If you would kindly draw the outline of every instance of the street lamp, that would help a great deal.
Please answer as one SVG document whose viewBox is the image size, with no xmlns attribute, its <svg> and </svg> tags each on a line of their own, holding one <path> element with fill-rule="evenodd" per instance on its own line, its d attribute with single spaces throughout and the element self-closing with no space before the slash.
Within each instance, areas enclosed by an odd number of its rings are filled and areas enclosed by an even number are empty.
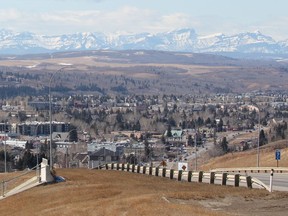
<svg viewBox="0 0 288 216">
<path fill-rule="evenodd" d="M 40 177 L 39 166 L 39 144 L 38 140 L 36 140 L 37 139 L 38 131 L 38 126 L 41 125 L 37 123 L 36 127 L 35 128 L 35 134 L 36 145 L 37 151 L 37 155 L 36 159 L 37 157 L 37 161 L 36 164 L 37 162 L 36 169 L 36 175 L 39 179 L 40 181 L 39 175 Z"/>
<path fill-rule="evenodd" d="M 261 166 L 259 165 L 260 157 L 260 109 L 258 105 L 253 103 L 253 105 L 257 108 L 258 112 L 258 132 L 257 147 L 257 165 L 256 163 L 257 167 Z M 254 110 L 256 111 L 255 108 Z"/>
<path fill-rule="evenodd" d="M 195 171 L 197 171 L 197 136 L 196 127 L 195 129 L 195 139 L 194 137 L 195 141 Z"/>
<path fill-rule="evenodd" d="M 52 107 L 51 90 L 51 83 L 55 74 L 60 71 L 68 67 L 69 66 L 64 66 L 66 67 L 62 67 L 54 72 L 51 76 L 49 82 L 49 110 L 50 126 L 50 146 L 49 144 L 50 152 L 50 169 L 52 172 L 53 168 L 53 164 L 52 149 L 52 131 L 53 133 L 52 128 Z"/>
</svg>

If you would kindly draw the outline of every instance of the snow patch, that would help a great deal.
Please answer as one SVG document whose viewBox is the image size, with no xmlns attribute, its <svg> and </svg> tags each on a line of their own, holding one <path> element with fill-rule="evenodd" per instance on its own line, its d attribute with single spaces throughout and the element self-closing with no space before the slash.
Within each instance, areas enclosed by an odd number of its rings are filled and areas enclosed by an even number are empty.
<svg viewBox="0 0 288 216">
<path fill-rule="evenodd" d="M 25 66 L 25 68 L 31 69 L 34 68 L 35 68 L 39 65 L 37 64 L 29 66 Z"/>
<path fill-rule="evenodd" d="M 60 63 L 57 65 L 66 66 L 72 66 L 74 64 L 68 63 Z"/>
</svg>

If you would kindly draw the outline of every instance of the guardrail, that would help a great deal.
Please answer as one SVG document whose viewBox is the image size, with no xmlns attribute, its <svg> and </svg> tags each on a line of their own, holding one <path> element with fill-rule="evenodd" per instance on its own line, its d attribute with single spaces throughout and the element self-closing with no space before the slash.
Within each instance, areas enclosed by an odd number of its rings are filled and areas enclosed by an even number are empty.
<svg viewBox="0 0 288 216">
<path fill-rule="evenodd" d="M 243 176 L 239 174 L 229 174 L 225 172 L 221 173 L 214 172 L 214 171 L 210 172 L 206 172 L 200 171 L 198 172 L 177 170 L 171 169 L 167 169 L 164 167 L 152 167 L 140 166 L 132 164 L 122 163 L 114 163 L 110 164 L 106 164 L 93 169 L 103 169 L 110 170 L 123 171 L 148 175 L 161 177 L 165 177 L 170 179 L 174 179 L 178 181 L 183 181 L 204 183 L 226 185 L 230 185 L 235 187 L 239 187 L 241 186 L 249 188 L 258 187 L 268 190 L 268 187 L 263 183 L 257 179 L 250 176 Z"/>
<path fill-rule="evenodd" d="M 17 181 L 22 178 L 22 177 L 30 174 L 31 173 L 36 171 L 36 172 L 33 176 L 36 178 L 33 178 L 33 181 L 38 182 L 40 181 L 40 165 L 41 164 L 37 165 L 31 169 L 30 169 L 25 172 L 21 173 L 21 174 L 9 179 L 3 180 L 0 183 L 1 192 L 0 196 L 5 197 L 5 195 L 14 189 L 18 187 L 20 183 L 18 182 Z"/>
<path fill-rule="evenodd" d="M 219 168 L 211 170 L 211 172 L 224 172 L 235 173 L 235 172 L 239 173 L 243 172 L 246 173 L 252 172 L 250 173 L 259 173 L 263 172 L 264 173 L 269 173 L 272 169 L 275 172 L 279 173 L 288 172 L 288 168 L 286 167 L 248 167 L 244 168 Z"/>
<path fill-rule="evenodd" d="M 48 160 L 44 158 L 42 158 L 42 162 L 31 169 L 24 172 L 12 178 L 8 179 L 3 179 L 0 183 L 0 199 L 2 199 L 6 197 L 23 191 L 40 184 L 47 183 L 54 181 L 54 177 L 51 173 L 50 168 L 48 164 Z M 26 178 L 27 179 L 23 181 L 23 176 L 27 176 L 24 179 Z"/>
</svg>

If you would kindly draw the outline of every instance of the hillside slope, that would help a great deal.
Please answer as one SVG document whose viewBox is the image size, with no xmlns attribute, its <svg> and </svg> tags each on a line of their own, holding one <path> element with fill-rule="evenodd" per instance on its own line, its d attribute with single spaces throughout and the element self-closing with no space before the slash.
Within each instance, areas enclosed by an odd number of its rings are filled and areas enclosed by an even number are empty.
<svg viewBox="0 0 288 216">
<path fill-rule="evenodd" d="M 138 174 L 115 171 L 75 169 L 59 169 L 56 174 L 66 177 L 67 181 L 62 183 L 37 187 L 30 190 L 5 199 L 1 201 L 0 209 L 1 215 L 100 215 L 200 215 L 204 216 L 231 215 L 235 214 L 244 215 L 253 213 L 253 215 L 271 215 L 268 207 L 277 204 L 277 209 L 270 209 L 274 216 L 283 214 L 286 210 L 286 206 L 288 199 L 288 194 L 278 192 L 271 194 L 264 190 L 240 188 L 236 188 L 203 184 L 171 181 L 172 180 Z M 267 211 L 263 213 L 262 207 L 266 205 Z"/>
<path fill-rule="evenodd" d="M 25 87 L 34 88 L 29 90 L 30 95 L 37 90 L 39 95 L 45 94 L 45 86 L 47 89 L 51 74 L 56 72 L 52 90 L 66 94 L 127 94 L 125 95 L 138 94 L 156 95 L 169 94 L 179 95 L 190 94 L 197 94 L 237 93 L 257 91 L 287 91 L 288 76 L 287 75 L 288 67 L 286 62 L 241 60 L 214 55 L 170 52 L 150 51 L 110 51 L 91 51 L 47 54 L 39 55 L 11 56 L 0 59 L 0 71 L 2 71 L 2 87 Z M 8 96 L 12 90 L 7 91 Z"/>
<path fill-rule="evenodd" d="M 228 168 L 251 167 L 257 167 L 257 149 L 253 149 L 248 151 L 240 152 L 232 152 L 224 155 L 220 157 L 213 158 L 208 161 L 202 163 L 201 169 L 205 170 L 209 170 L 219 168 Z M 275 159 L 275 150 L 278 149 L 281 151 L 281 159 L 278 163 L 279 167 L 288 167 L 288 155 L 287 140 L 279 140 L 281 141 L 274 142 L 270 144 L 260 147 L 259 156 L 259 163 L 260 167 L 277 167 L 277 162 Z"/>
</svg>

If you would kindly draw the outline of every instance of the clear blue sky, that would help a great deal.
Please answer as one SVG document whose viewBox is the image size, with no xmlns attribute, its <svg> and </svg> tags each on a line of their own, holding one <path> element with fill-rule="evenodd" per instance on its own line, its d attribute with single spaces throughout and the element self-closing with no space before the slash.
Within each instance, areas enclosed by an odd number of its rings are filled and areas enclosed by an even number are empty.
<svg viewBox="0 0 288 216">
<path fill-rule="evenodd" d="M 258 30 L 265 34 L 269 35 L 277 40 L 288 39 L 288 0 L 240 0 L 171 0 L 45 0 L 0 0 L 0 28 L 5 28 L 17 31 L 29 31 L 37 33 L 53 35 L 56 34 L 80 32 L 86 31 L 111 33 L 114 32 L 129 32 L 133 33 L 146 32 L 156 33 L 155 32 L 169 31 L 181 28 L 194 28 L 199 35 L 213 34 L 221 32 L 225 34 L 233 34 L 239 32 L 255 31 Z"/>
</svg>

